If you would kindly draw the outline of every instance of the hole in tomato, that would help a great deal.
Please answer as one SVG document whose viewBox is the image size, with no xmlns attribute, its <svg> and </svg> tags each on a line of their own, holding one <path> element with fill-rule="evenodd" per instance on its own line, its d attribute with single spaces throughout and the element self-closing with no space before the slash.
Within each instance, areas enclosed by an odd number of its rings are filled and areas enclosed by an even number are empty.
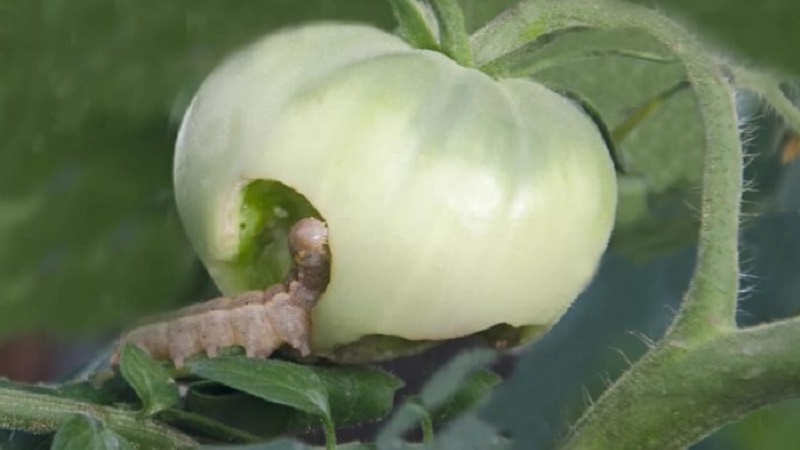
<svg viewBox="0 0 800 450">
<path fill-rule="evenodd" d="M 244 273 L 250 289 L 261 289 L 283 280 L 291 266 L 291 258 L 288 248 L 287 239 L 288 231 L 294 223 L 303 218 L 312 217 L 325 220 L 307 198 L 294 189 L 278 181 L 272 180 L 254 180 L 243 188 L 239 218 L 240 248 L 236 263 Z"/>
</svg>

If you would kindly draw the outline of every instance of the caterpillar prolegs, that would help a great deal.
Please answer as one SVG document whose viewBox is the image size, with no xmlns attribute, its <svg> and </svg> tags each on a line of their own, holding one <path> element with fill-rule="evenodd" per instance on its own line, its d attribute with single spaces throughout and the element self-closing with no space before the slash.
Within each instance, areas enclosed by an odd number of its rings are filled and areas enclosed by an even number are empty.
<svg viewBox="0 0 800 450">
<path fill-rule="evenodd" d="M 248 357 L 266 357 L 286 343 L 304 356 L 310 355 L 311 311 L 328 284 L 330 273 L 330 256 L 328 248 L 328 229 L 322 221 L 312 218 L 304 218 L 295 223 L 289 232 L 288 239 L 293 262 L 291 269 L 283 282 L 273 285 L 262 291 L 249 291 L 230 297 L 221 297 L 181 309 L 166 320 L 143 325 L 123 334 L 111 359 L 112 364 L 117 364 L 122 344 L 133 343 L 156 359 L 170 359 L 176 367 L 181 367 L 187 357 L 204 352 L 210 357 L 216 356 L 218 349 L 231 346 L 240 346 L 244 348 Z"/>
</svg>

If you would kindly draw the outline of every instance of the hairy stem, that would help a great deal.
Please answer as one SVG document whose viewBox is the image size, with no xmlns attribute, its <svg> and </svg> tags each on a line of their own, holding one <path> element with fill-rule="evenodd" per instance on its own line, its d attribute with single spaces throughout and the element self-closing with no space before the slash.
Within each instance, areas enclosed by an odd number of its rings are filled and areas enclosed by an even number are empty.
<svg viewBox="0 0 800 450">
<path fill-rule="evenodd" d="M 740 67 L 733 68 L 736 83 L 741 87 L 756 92 L 785 120 L 787 124 L 795 133 L 800 134 L 800 108 L 793 104 L 780 88 L 778 80 L 769 74 L 747 69 Z"/>
<path fill-rule="evenodd" d="M 426 19 L 424 10 L 417 0 L 389 0 L 402 37 L 412 46 L 416 48 L 423 49 L 438 50 L 439 46 L 433 31 Z"/>
<path fill-rule="evenodd" d="M 800 317 L 790 320 L 719 335 L 689 348 L 668 345 L 659 347 L 637 363 L 636 369 L 628 372 L 589 410 L 562 448 L 579 449 L 635 448 L 639 450 L 664 450 L 685 448 L 726 423 L 737 419 L 752 410 L 789 398 L 800 396 L 800 346 L 795 345 L 800 339 Z"/>
<path fill-rule="evenodd" d="M 155 421 L 138 418 L 137 411 L 127 411 L 64 398 L 9 388 L 0 388 L 0 428 L 22 430 L 37 434 L 54 432 L 65 422 L 76 414 L 88 414 L 126 438 L 146 448 L 161 449 L 192 448 L 198 445 L 193 439 Z"/>
<path fill-rule="evenodd" d="M 468 33 L 466 31 L 463 13 L 456 0 L 430 0 L 438 20 L 441 47 L 441 51 L 463 66 L 469 67 L 473 66 L 473 55 Z"/>
</svg>

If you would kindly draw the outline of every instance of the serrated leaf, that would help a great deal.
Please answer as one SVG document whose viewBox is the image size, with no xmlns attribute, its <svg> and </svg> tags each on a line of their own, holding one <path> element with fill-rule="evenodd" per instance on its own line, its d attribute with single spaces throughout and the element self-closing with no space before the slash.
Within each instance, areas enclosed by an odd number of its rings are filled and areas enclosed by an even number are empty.
<svg viewBox="0 0 800 450">
<path fill-rule="evenodd" d="M 178 387 L 164 366 L 150 358 L 145 352 L 136 346 L 129 343 L 122 348 L 120 359 L 120 372 L 125 379 L 136 392 L 142 404 L 141 415 L 150 416 L 171 407 L 179 401 Z"/>
<path fill-rule="evenodd" d="M 330 420 L 331 416 L 328 394 L 319 376 L 308 366 L 276 360 L 264 360 L 242 357 L 221 357 L 187 362 L 187 366 L 193 374 L 225 385 L 271 402 L 291 407 Z"/>
<path fill-rule="evenodd" d="M 77 415 L 64 423 L 59 429 L 55 435 L 51 448 L 51 450 L 133 450 L 134 448 L 131 443 L 96 420 L 86 415 Z"/>
</svg>

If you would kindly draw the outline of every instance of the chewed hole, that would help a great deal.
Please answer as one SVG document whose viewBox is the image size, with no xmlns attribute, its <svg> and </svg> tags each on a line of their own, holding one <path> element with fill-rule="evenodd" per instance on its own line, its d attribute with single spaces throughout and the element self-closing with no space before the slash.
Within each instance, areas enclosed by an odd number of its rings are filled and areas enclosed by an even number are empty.
<svg viewBox="0 0 800 450">
<path fill-rule="evenodd" d="M 261 289 L 283 280 L 291 266 L 291 257 L 288 249 L 287 238 L 289 229 L 301 218 L 312 217 L 325 220 L 307 198 L 294 189 L 276 180 L 254 180 L 243 188 L 239 220 L 240 242 L 239 254 L 236 263 L 244 273 L 250 289 Z"/>
</svg>

